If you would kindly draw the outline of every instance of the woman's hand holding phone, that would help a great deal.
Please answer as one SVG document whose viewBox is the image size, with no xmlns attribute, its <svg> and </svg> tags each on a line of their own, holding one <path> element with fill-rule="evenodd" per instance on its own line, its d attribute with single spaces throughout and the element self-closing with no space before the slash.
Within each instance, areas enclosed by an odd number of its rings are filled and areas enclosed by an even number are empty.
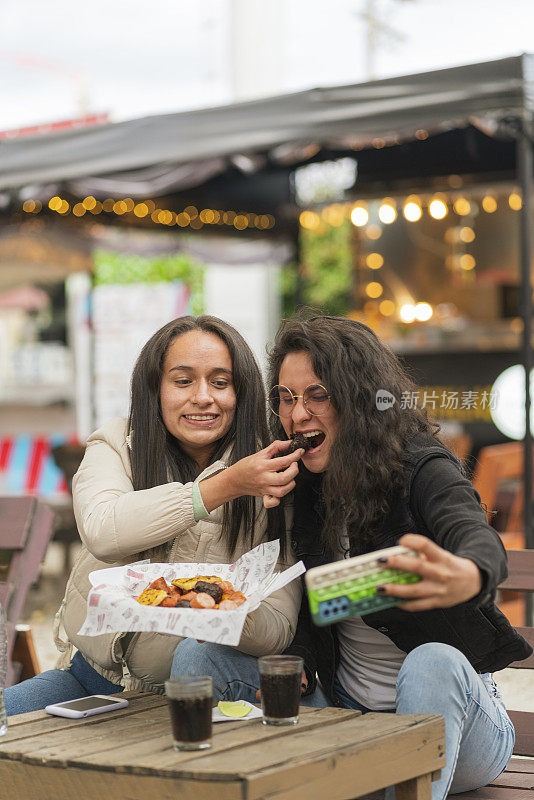
<svg viewBox="0 0 534 800">
<path fill-rule="evenodd" d="M 400 607 L 407 611 L 420 611 L 453 606 L 466 601 L 477 595 L 482 589 L 482 575 L 477 565 L 470 559 L 457 556 L 441 547 L 427 537 L 417 534 L 406 534 L 399 540 L 400 544 L 418 552 L 420 557 L 396 556 L 388 558 L 387 563 L 390 567 L 420 574 L 422 580 L 416 583 L 404 584 L 384 584 L 378 591 L 382 594 L 403 598 Z"/>
</svg>

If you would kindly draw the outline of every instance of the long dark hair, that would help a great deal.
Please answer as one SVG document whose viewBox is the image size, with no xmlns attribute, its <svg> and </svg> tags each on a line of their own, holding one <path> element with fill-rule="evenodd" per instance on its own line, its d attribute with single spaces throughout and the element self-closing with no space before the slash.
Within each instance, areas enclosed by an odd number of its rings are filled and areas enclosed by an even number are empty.
<svg viewBox="0 0 534 800">
<path fill-rule="evenodd" d="M 351 541 L 358 549 L 368 543 L 396 493 L 404 490 L 402 455 L 406 442 L 419 432 L 436 433 L 439 427 L 429 421 L 420 409 L 408 407 L 405 400 L 415 388 L 395 354 L 379 340 L 372 330 L 361 323 L 344 318 L 326 316 L 286 320 L 281 326 L 269 355 L 269 391 L 278 383 L 282 362 L 288 353 L 307 352 L 316 375 L 331 395 L 331 402 L 339 416 L 338 434 L 331 448 L 329 464 L 323 476 L 321 493 L 325 515 L 323 538 L 332 549 L 339 549 L 341 532 L 346 527 Z M 377 392 L 380 388 L 395 396 L 396 403 L 385 411 L 377 409 Z M 285 437 L 279 417 L 271 414 L 271 428 L 276 436 Z"/>
<path fill-rule="evenodd" d="M 250 348 L 243 338 L 231 325 L 213 316 L 204 315 L 199 317 L 185 316 L 171 321 L 155 333 L 143 347 L 132 373 L 129 424 L 131 436 L 131 461 L 134 490 L 146 489 L 173 481 L 183 483 L 195 480 L 199 472 L 197 463 L 183 451 L 179 443 L 165 427 L 161 413 L 160 387 L 165 357 L 169 347 L 178 336 L 196 330 L 215 335 L 228 347 L 231 359 L 236 402 L 235 414 L 229 430 L 216 444 L 210 463 L 216 462 L 231 445 L 230 463 L 234 463 L 269 444 L 264 388 L 260 372 Z M 226 541 L 230 555 L 234 554 L 241 534 L 247 535 L 252 546 L 256 519 L 255 497 L 241 496 L 224 507 L 221 538 Z M 268 513 L 267 539 L 281 539 L 281 553 L 285 553 L 285 532 L 281 510 L 273 509 L 274 513 Z"/>
</svg>

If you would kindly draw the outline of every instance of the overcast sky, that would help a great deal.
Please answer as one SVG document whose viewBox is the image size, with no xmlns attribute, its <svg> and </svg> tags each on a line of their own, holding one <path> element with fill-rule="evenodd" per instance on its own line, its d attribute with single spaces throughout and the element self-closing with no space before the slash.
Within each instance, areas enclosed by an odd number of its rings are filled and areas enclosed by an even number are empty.
<svg viewBox="0 0 534 800">
<path fill-rule="evenodd" d="M 363 81 L 367 78 L 366 39 L 367 27 L 362 15 L 371 0 L 203 0 L 202 4 L 179 0 L 94 0 L 88 5 L 65 0 L 0 0 L 0 130 L 79 116 L 83 112 L 108 112 L 114 120 L 230 102 L 237 95 L 277 93 L 315 86 Z M 381 37 L 373 55 L 376 77 L 420 71 L 534 51 L 534 0 L 373 0 L 376 12 L 393 30 Z M 240 25 L 234 26 L 232 14 L 239 15 Z"/>
</svg>

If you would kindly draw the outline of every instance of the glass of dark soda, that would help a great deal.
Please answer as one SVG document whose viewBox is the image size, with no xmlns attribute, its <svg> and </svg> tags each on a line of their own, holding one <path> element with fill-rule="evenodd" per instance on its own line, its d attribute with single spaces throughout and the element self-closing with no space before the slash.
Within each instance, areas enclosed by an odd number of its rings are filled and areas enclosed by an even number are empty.
<svg viewBox="0 0 534 800">
<path fill-rule="evenodd" d="M 213 679 L 207 676 L 172 678 L 165 682 L 165 689 L 170 715 L 173 734 L 174 750 L 201 750 L 211 747 L 212 724 L 213 688 Z"/>
<path fill-rule="evenodd" d="M 260 657 L 258 661 L 259 666 L 261 697 L 264 724 L 279 725 L 297 725 L 301 691 L 303 664 L 303 659 L 295 656 L 274 655 Z"/>
</svg>

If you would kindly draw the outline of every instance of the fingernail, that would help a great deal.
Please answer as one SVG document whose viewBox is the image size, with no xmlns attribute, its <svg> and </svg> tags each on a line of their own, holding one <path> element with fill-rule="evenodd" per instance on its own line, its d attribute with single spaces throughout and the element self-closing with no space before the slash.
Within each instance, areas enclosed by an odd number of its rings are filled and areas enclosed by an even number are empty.
<svg viewBox="0 0 534 800">
<path fill-rule="evenodd" d="M 381 586 L 377 586 L 375 591 L 382 594 L 385 593 L 385 587 Z"/>
<path fill-rule="evenodd" d="M 379 563 L 386 563 L 388 562 L 388 558 L 386 557 L 380 557 L 377 559 Z"/>
</svg>

